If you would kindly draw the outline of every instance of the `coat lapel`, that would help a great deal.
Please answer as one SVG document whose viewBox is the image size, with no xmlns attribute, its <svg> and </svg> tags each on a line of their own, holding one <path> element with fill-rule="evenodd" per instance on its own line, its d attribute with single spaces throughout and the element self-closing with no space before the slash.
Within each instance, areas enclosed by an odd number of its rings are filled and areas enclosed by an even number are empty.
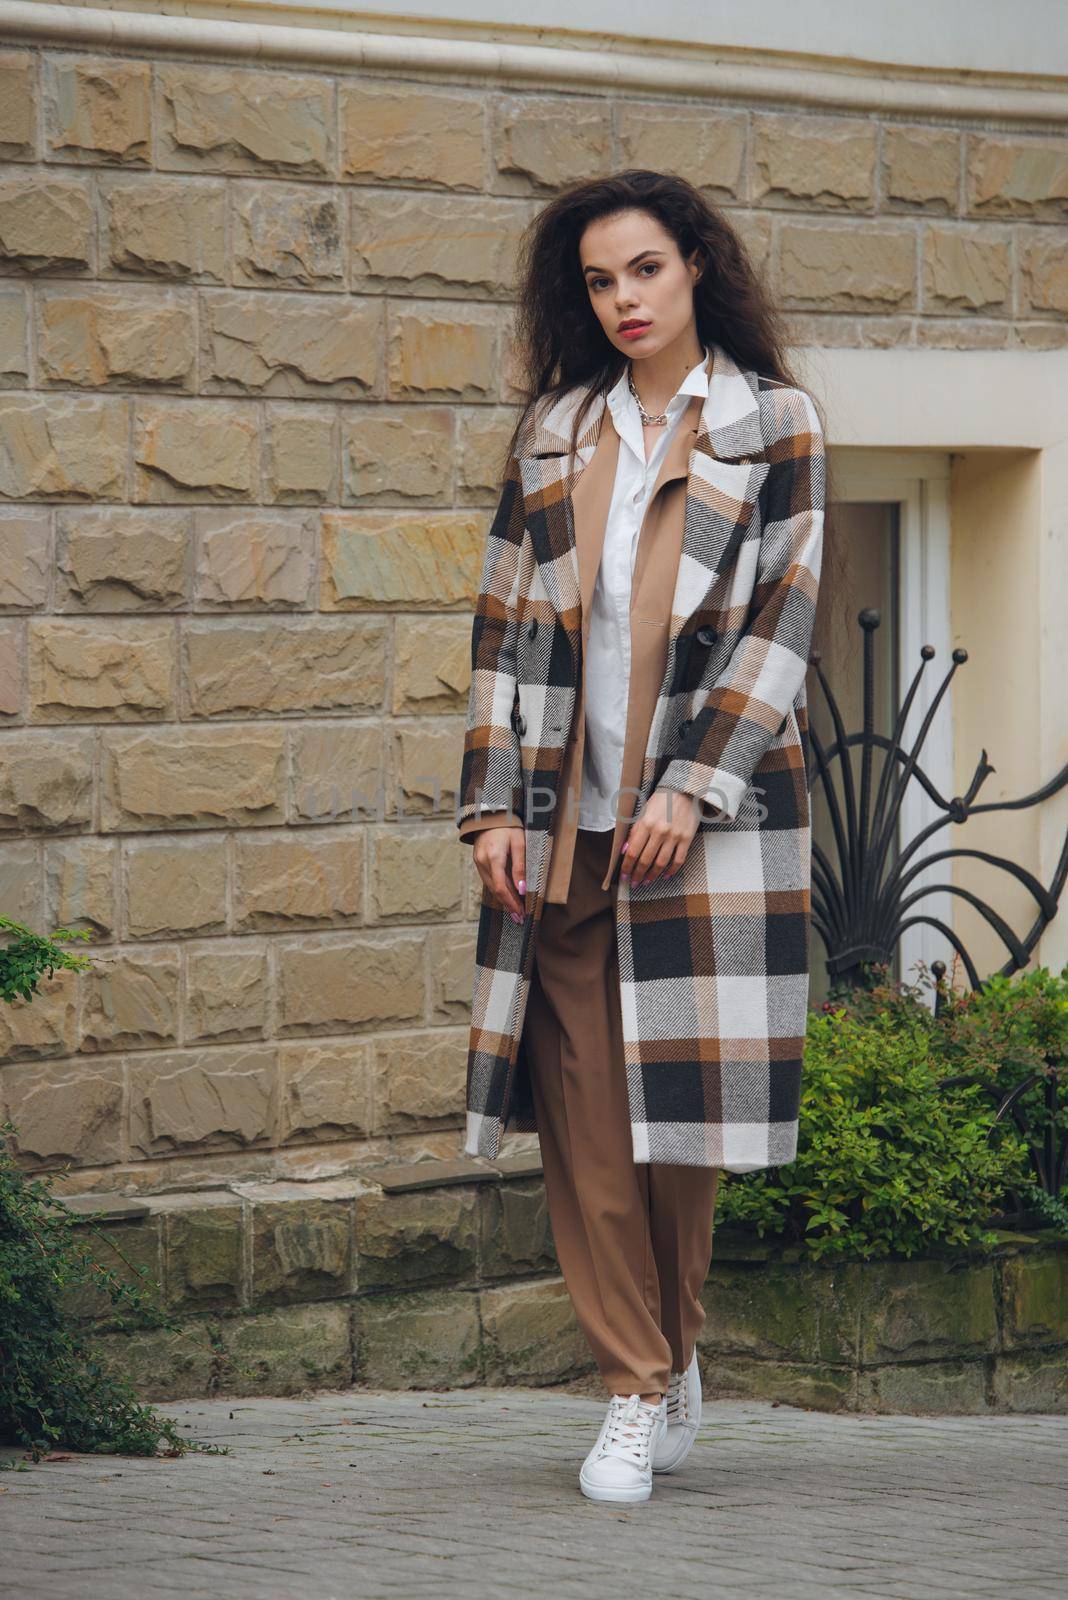
<svg viewBox="0 0 1068 1600">
<path fill-rule="evenodd" d="M 722 347 L 713 343 L 709 393 L 702 403 L 696 432 L 684 423 L 661 465 L 651 502 L 664 484 L 681 475 L 687 479 L 682 545 L 671 609 L 670 639 L 674 640 L 721 570 L 727 566 L 747 526 L 769 468 L 760 427 L 757 375 L 741 369 Z M 591 570 L 596 575 L 607 507 L 604 477 L 609 499 L 618 437 L 610 449 L 597 450 L 607 407 L 604 394 L 596 395 L 585 418 L 574 456 L 570 452 L 571 423 L 586 391 L 580 387 L 545 407 L 536 407 L 531 436 L 519 459 L 526 511 L 545 598 L 576 634 L 582 622 L 584 590 L 576 533 L 576 514 L 589 522 L 597 554 Z M 596 454 L 599 468 L 580 495 L 579 488 Z M 689 448 L 683 471 L 678 452 L 685 443 Z"/>
</svg>

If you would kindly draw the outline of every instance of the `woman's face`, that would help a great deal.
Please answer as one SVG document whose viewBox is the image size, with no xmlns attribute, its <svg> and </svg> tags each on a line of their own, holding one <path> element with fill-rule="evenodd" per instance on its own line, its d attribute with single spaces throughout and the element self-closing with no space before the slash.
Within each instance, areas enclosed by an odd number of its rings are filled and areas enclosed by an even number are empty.
<svg viewBox="0 0 1068 1600">
<path fill-rule="evenodd" d="M 613 347 L 636 361 L 663 350 L 695 328 L 692 288 L 699 274 L 695 251 L 690 261 L 683 257 L 672 235 L 651 214 L 635 208 L 590 222 L 580 239 L 579 258 L 592 308 Z M 628 333 L 627 323 L 644 325 Z"/>
</svg>

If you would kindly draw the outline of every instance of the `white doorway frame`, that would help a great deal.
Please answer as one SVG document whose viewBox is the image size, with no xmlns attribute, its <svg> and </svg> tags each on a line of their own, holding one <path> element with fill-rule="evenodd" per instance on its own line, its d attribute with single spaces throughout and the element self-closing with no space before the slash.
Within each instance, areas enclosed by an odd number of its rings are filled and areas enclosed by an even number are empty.
<svg viewBox="0 0 1068 1600">
<path fill-rule="evenodd" d="M 950 577 L 950 460 L 948 452 L 915 450 L 873 450 L 839 446 L 833 453 L 835 503 L 886 503 L 898 506 L 899 568 L 899 684 L 903 697 L 920 663 L 921 646 L 931 644 L 936 654 L 925 668 L 903 732 L 902 745 L 908 749 L 951 662 Z M 920 764 L 939 793 L 948 798 L 953 794 L 954 768 L 952 684 L 937 710 L 920 754 Z M 952 945 L 936 928 L 923 924 L 906 929 L 899 946 L 900 973 L 906 982 L 916 981 L 915 962 L 942 959 L 951 967 L 954 954 Z M 899 822 L 901 838 L 908 840 L 942 813 L 914 778 L 905 794 Z M 954 895 L 943 892 L 929 894 L 914 908 L 953 927 Z M 941 860 L 912 879 L 909 892 L 950 879 L 952 863 Z M 921 857 L 940 848 L 954 830 L 949 826 L 921 847 Z"/>
</svg>

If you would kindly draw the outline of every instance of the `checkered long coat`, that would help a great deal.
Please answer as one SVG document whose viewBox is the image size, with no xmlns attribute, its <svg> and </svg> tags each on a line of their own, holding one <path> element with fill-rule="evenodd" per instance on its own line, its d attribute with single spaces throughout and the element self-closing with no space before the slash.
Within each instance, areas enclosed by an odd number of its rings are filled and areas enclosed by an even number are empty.
<svg viewBox="0 0 1068 1600">
<path fill-rule="evenodd" d="M 822 434 L 807 393 L 740 367 L 714 344 L 712 376 L 688 463 L 682 543 L 669 620 L 666 665 L 650 727 L 637 810 L 659 785 L 706 801 L 683 866 L 673 876 L 633 888 L 617 879 L 616 920 L 627 1085 L 635 1161 L 715 1166 L 743 1173 L 794 1159 L 809 984 L 811 858 L 805 675 L 820 573 L 825 484 Z M 494 1158 L 505 1130 L 536 1130 L 522 1028 L 558 810 L 553 803 L 581 680 L 581 610 L 571 497 L 578 476 L 594 453 L 605 399 L 597 396 L 569 460 L 570 424 L 582 390 L 528 409 L 488 536 L 472 632 L 472 676 L 456 821 L 500 808 L 526 819 L 526 916 L 518 926 L 483 887 L 478 929 L 467 1077 L 466 1154 Z"/>
</svg>

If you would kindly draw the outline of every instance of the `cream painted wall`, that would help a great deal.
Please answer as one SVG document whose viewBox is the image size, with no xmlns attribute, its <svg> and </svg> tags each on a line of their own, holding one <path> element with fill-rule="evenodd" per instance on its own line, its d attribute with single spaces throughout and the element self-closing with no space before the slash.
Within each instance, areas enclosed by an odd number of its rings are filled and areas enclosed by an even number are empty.
<svg viewBox="0 0 1068 1600">
<path fill-rule="evenodd" d="M 1020 796 L 1047 781 L 1068 761 L 1068 397 L 1068 352 L 805 349 L 794 352 L 797 369 L 827 407 L 828 445 L 859 445 L 890 450 L 946 450 L 954 453 L 951 487 L 951 622 L 954 642 L 969 648 L 970 660 L 958 671 L 953 692 L 957 788 L 965 788 L 983 745 L 998 771 L 987 780 L 986 797 Z M 1068 826 L 1068 792 L 1030 812 L 973 819 L 968 842 L 1015 858 L 1050 885 Z M 1033 900 L 984 863 L 959 863 L 953 880 L 993 898 L 1019 932 L 1031 923 Z M 981 971 L 1001 963 L 1000 946 L 969 906 L 957 903 L 958 926 Z M 1036 958 L 1057 970 L 1068 961 L 1068 889 L 1061 913 L 1041 939 Z M 962 845 L 964 837 L 954 829 L 949 842 Z"/>
</svg>

